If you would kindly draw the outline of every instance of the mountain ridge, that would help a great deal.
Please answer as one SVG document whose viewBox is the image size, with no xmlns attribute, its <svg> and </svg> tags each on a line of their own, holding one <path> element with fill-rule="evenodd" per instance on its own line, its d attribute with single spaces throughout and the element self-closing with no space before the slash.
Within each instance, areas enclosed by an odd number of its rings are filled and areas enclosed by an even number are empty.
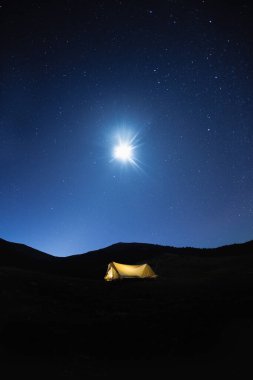
<svg viewBox="0 0 253 380">
<path fill-rule="evenodd" d="M 15 353 L 27 355 L 32 363 L 33 355 L 43 358 L 47 355 L 49 361 L 55 353 L 65 358 L 70 354 L 79 355 L 81 362 L 89 363 L 90 358 L 106 360 L 125 357 L 129 366 L 129 358 L 166 357 L 166 367 L 169 359 L 187 357 L 191 360 L 196 357 L 203 359 L 202 355 L 211 362 L 225 355 L 229 358 L 235 352 L 234 358 L 250 355 L 253 335 L 253 311 L 252 307 L 253 281 L 253 241 L 207 250 L 170 247 L 137 243 L 118 243 L 97 251 L 63 258 L 55 257 L 45 254 L 42 259 L 36 250 L 29 251 L 27 246 L 14 244 L 0 240 L 1 325 L 0 334 L 0 353 L 8 355 L 12 363 Z M 104 281 L 107 265 L 112 260 L 125 263 L 148 262 L 157 275 L 157 279 L 137 279 L 108 282 Z M 111 330 L 117 338 L 123 333 L 130 338 L 130 350 L 126 344 L 119 346 L 110 336 Z M 244 331 L 245 319 L 252 321 Z M 133 342 L 132 337 L 138 337 L 138 341 Z M 150 335 L 153 339 L 150 345 Z"/>
<path fill-rule="evenodd" d="M 66 256 L 56 256 L 52 254 L 44 252 L 36 248 L 27 245 L 22 243 L 13 242 L 2 238 L 0 238 L 0 255 L 4 252 L 12 250 L 14 252 L 25 252 L 26 254 L 30 254 L 35 253 L 41 257 L 45 256 L 49 258 L 64 259 L 83 256 L 84 255 L 88 255 L 96 253 L 105 252 L 111 250 L 126 248 L 130 247 L 131 249 L 138 248 L 142 250 L 146 248 L 156 249 L 161 250 L 171 250 L 170 253 L 173 251 L 177 252 L 186 250 L 198 252 L 202 251 L 207 252 L 215 252 L 217 251 L 240 247 L 253 247 L 253 239 L 242 243 L 238 243 L 228 244 L 212 248 L 199 247 L 185 246 L 177 247 L 169 245 L 164 245 L 153 243 L 129 242 L 118 242 L 102 248 L 85 252 L 73 254 Z"/>
<path fill-rule="evenodd" d="M 157 244 L 141 243 L 124 243 L 120 242 L 97 250 L 65 257 L 59 257 L 48 254 L 23 244 L 9 242 L 0 238 L 0 267 L 10 267 L 53 274 L 72 276 L 82 278 L 102 278 L 110 261 L 114 261 L 129 264 L 140 264 L 147 261 L 156 270 L 158 270 L 158 274 L 162 273 L 166 276 L 166 271 L 170 273 L 172 266 L 172 261 L 174 266 L 176 258 L 180 258 L 181 265 L 197 267 L 200 260 L 205 267 L 211 260 L 217 258 L 216 266 L 227 258 L 230 267 L 238 265 L 238 261 L 243 262 L 244 267 L 246 262 L 251 262 L 253 255 L 253 240 L 243 243 L 222 246 L 215 248 L 205 248 L 205 249 L 189 247 L 184 247 L 180 248 L 171 246 L 162 246 Z M 179 267 L 178 271 L 183 271 Z"/>
</svg>

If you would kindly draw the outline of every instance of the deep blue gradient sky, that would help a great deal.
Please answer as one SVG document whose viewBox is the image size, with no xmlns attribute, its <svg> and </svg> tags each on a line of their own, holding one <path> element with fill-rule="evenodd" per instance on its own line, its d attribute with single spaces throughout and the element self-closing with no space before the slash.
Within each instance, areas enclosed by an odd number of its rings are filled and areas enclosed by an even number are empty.
<svg viewBox="0 0 253 380">
<path fill-rule="evenodd" d="M 1 60 L 0 187 L 0 238 L 23 243 L 56 255 L 68 255 L 96 249 L 118 242 L 144 242 L 180 246 L 211 247 L 253 239 L 253 142 L 252 109 L 252 7 L 249 1 L 147 1 L 111 0 L 75 1 L 62 0 L 58 1 L 6 1 L 1 4 L 1 34 L 3 38 Z M 137 167 L 112 159 L 112 152 L 119 135 L 135 136 Z"/>
</svg>

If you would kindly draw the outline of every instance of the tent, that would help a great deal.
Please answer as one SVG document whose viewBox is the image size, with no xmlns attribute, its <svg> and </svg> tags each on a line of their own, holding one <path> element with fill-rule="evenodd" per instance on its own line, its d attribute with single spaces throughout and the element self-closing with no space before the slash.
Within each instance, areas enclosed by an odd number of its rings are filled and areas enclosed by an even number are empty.
<svg viewBox="0 0 253 380">
<path fill-rule="evenodd" d="M 110 281 L 125 278 L 156 278 L 157 276 L 148 264 L 134 265 L 130 265 L 122 264 L 114 262 L 110 262 L 108 266 L 106 274 L 104 278 L 106 281 Z"/>
</svg>

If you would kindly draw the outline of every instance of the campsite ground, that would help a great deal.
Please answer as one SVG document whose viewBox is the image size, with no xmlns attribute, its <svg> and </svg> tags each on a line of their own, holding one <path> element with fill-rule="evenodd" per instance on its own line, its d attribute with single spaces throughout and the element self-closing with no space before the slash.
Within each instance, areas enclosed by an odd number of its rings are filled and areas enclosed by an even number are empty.
<svg viewBox="0 0 253 380">
<path fill-rule="evenodd" d="M 253 330 L 252 296 L 253 282 L 250 273 L 241 275 L 221 272 L 212 277 L 207 275 L 197 276 L 184 270 L 184 274 L 167 277 L 162 276 L 155 280 L 134 280 L 106 283 L 102 280 L 82 279 L 45 274 L 11 268 L 0 268 L 1 290 L 1 340 L 0 347 L 5 379 L 14 378 L 22 372 L 35 378 L 80 379 L 85 375 L 89 378 L 110 375 L 113 367 L 122 373 L 121 377 L 130 376 L 134 367 L 136 374 L 162 374 L 164 370 L 179 374 L 185 372 L 208 369 L 209 374 L 218 366 L 225 370 L 241 371 L 251 361 Z"/>
<path fill-rule="evenodd" d="M 225 376 L 232 373 L 241 377 L 251 364 L 253 333 L 253 259 L 250 245 L 244 253 L 239 254 L 228 251 L 205 253 L 168 253 L 155 257 L 150 256 L 149 262 L 159 275 L 158 279 L 140 280 L 136 279 L 105 282 L 101 274 L 106 270 L 104 263 L 106 253 L 101 256 L 101 264 L 97 256 L 95 260 L 98 273 L 92 272 L 93 265 L 88 259 L 83 266 L 92 276 L 79 277 L 80 257 L 77 269 L 78 276 L 74 276 L 74 263 L 68 261 L 67 266 L 72 270 L 71 275 L 64 272 L 52 273 L 45 266 L 41 272 L 29 266 L 29 270 L 8 263 L 0 266 L 0 290 L 1 302 L 0 325 L 0 351 L 1 379 L 15 379 L 23 374 L 28 378 L 39 379 L 73 379 L 115 377 L 115 372 L 120 373 L 121 378 L 144 376 L 162 377 L 164 372 L 177 378 L 181 375 L 193 373 L 206 378 L 219 374 Z"/>
</svg>

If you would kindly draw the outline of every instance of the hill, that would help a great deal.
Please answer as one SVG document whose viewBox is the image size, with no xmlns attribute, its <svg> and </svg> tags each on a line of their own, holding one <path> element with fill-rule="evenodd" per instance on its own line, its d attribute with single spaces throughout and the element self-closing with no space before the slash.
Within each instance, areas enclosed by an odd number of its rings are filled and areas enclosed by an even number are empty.
<svg viewBox="0 0 253 380">
<path fill-rule="evenodd" d="M 198 265 L 200 260 L 202 266 L 206 262 L 208 266 L 210 262 L 219 264 L 219 261 L 228 261 L 236 266 L 243 257 L 243 263 L 251 263 L 253 256 L 253 240 L 242 244 L 237 244 L 220 247 L 213 249 L 204 249 L 188 247 L 179 248 L 168 246 L 163 246 L 151 244 L 135 243 L 118 243 L 103 249 L 98 250 L 79 255 L 75 255 L 64 258 L 64 262 L 72 273 L 78 273 L 81 277 L 84 275 L 90 277 L 94 277 L 101 278 L 109 262 L 114 261 L 129 264 L 136 264 L 146 262 L 150 263 L 155 270 L 160 275 L 165 275 L 170 273 L 174 266 L 187 265 L 190 271 L 192 265 Z"/>
<path fill-rule="evenodd" d="M 224 246 L 213 249 L 204 249 L 188 247 L 179 248 L 168 246 L 162 246 L 153 244 L 135 243 L 118 243 L 102 249 L 81 254 L 64 257 L 56 257 L 27 246 L 22 244 L 14 243 L 0 239 L 0 266 L 10 267 L 61 275 L 65 275 L 84 278 L 102 279 L 106 270 L 108 263 L 114 261 L 129 264 L 136 264 L 146 262 L 150 263 L 158 274 L 164 276 L 172 274 L 173 268 L 176 269 L 175 276 L 179 271 L 186 270 L 192 270 L 200 265 L 202 270 L 204 265 L 207 270 L 211 265 L 218 268 L 220 264 L 227 262 L 227 269 L 237 265 L 248 267 L 252 260 L 253 244 L 253 240 L 245 243 Z"/>
<path fill-rule="evenodd" d="M 55 257 L 25 246 L 0 240 L 0 288 L 1 302 L 0 325 L 0 354 L 1 372 L 6 365 L 8 374 L 13 370 L 14 375 L 5 378 L 16 378 L 23 370 L 26 375 L 30 372 L 34 378 L 45 378 L 50 372 L 51 378 L 79 379 L 85 377 L 101 377 L 113 368 L 118 372 L 123 370 L 128 377 L 134 372 L 144 375 L 162 376 L 164 370 L 178 373 L 180 367 L 194 366 L 194 373 L 204 364 L 208 370 L 223 365 L 227 372 L 231 361 L 238 364 L 240 371 L 251 361 L 251 344 L 253 337 L 253 242 L 205 250 L 190 248 L 178 248 L 136 243 L 119 243 L 94 252 L 62 258 Z M 112 260 L 128 263 L 148 261 L 159 277 L 155 280 L 126 280 L 108 283 L 103 280 L 107 265 Z"/>
<path fill-rule="evenodd" d="M 24 262 L 28 262 L 37 261 L 43 262 L 47 260 L 49 261 L 52 260 L 53 256 L 40 251 L 23 244 L 16 243 L 7 241 L 3 239 L 0 239 L 0 251 L 1 257 L 0 255 L 1 264 L 5 264 L 7 265 L 16 262 L 20 264 Z"/>
</svg>

